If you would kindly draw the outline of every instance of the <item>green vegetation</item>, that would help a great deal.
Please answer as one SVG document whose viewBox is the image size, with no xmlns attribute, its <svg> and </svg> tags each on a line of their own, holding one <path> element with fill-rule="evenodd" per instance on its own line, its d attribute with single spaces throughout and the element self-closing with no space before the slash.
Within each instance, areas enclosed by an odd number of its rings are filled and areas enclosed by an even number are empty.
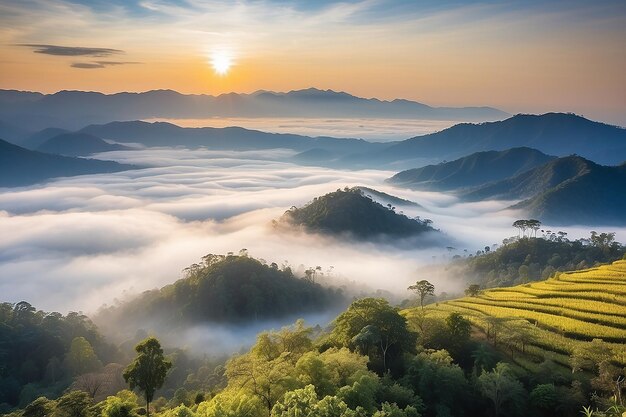
<svg viewBox="0 0 626 417">
<path fill-rule="evenodd" d="M 38 311 L 26 301 L 15 304 L 5 303 L 0 304 L 0 411 L 19 405 L 23 407 L 40 396 L 56 397 L 71 384 L 78 375 L 102 370 L 102 362 L 109 363 L 120 357 L 116 347 L 107 343 L 90 320 L 81 313 L 71 312 L 64 316 L 58 313 L 49 313 Z"/>
<path fill-rule="evenodd" d="M 154 396 L 155 391 L 163 386 L 167 372 L 172 367 L 172 363 L 168 360 L 164 358 L 163 351 L 157 339 L 153 337 L 150 337 L 138 344 L 135 348 L 137 356 L 124 372 L 123 377 L 130 386 L 131 390 L 137 388 L 143 392 L 146 400 L 146 412 L 148 417 L 150 416 L 150 403 Z"/>
<path fill-rule="evenodd" d="M 566 238 L 567 233 L 559 231 L 541 230 L 544 236 L 535 238 L 526 236 L 527 230 L 529 235 L 537 233 L 536 224 L 531 224 L 532 228 L 525 227 L 522 231 L 523 224 L 516 224 L 525 237 L 516 237 L 504 240 L 502 245 L 495 250 L 487 252 L 482 252 L 477 256 L 466 258 L 458 258 L 453 262 L 452 267 L 458 274 L 466 277 L 469 282 L 479 285 L 483 288 L 509 286 L 547 278 L 560 271 L 568 271 L 584 269 L 621 259 L 626 252 L 626 248 L 614 240 L 615 233 L 603 233 L 591 232 L 590 238 L 571 241 Z"/>
<path fill-rule="evenodd" d="M 293 207 L 282 216 L 279 223 L 301 226 L 311 232 L 331 234 L 348 234 L 360 238 L 371 238 L 383 235 L 398 237 L 408 237 L 435 230 L 429 225 L 433 222 L 429 220 L 411 219 L 401 213 L 396 213 L 394 206 L 390 204 L 386 207 L 366 196 L 363 190 L 357 187 L 353 188 L 344 188 L 317 198 L 301 208 Z"/>
<path fill-rule="evenodd" d="M 607 397 L 612 397 L 621 405 L 621 392 L 624 387 L 624 371 L 626 363 L 626 260 L 621 260 L 608 265 L 576 272 L 557 273 L 555 277 L 545 281 L 508 288 L 496 288 L 483 291 L 476 295 L 428 306 L 425 310 L 415 309 L 404 312 L 410 321 L 424 321 L 424 316 L 434 319 L 452 314 L 459 314 L 471 321 L 473 327 L 519 371 L 538 378 L 548 365 L 554 370 L 553 378 L 567 381 L 571 375 Z M 546 402 L 551 398 L 552 388 L 538 385 L 531 396 L 537 405 L 547 410 Z M 610 404 L 605 401 L 598 400 L 601 409 L 609 408 Z"/>
<path fill-rule="evenodd" d="M 558 274 L 548 280 L 506 288 L 469 291 L 467 297 L 401 311 L 382 298 L 357 299 L 326 329 L 307 327 L 302 320 L 279 330 L 259 333 L 253 346 L 232 356 L 220 366 L 188 359 L 183 351 L 164 352 L 158 340 L 151 336 L 135 345 L 136 359 L 122 358 L 122 363 L 130 363 L 122 374 L 131 388 L 145 393 L 146 407 L 139 407 L 137 395 L 121 386 L 103 396 L 92 379 L 106 361 L 98 353 L 97 344 L 91 344 L 86 336 L 75 336 L 67 346 L 67 372 L 74 374 L 74 382 L 67 392 L 24 394 L 19 406 L 9 417 L 136 417 L 143 414 L 159 417 L 355 417 L 528 416 L 575 417 L 585 408 L 587 415 L 618 417 L 625 411 L 623 398 L 626 364 L 626 259 L 595 268 Z M 227 271 L 226 265 L 265 265 L 244 255 L 211 258 L 189 269 L 190 276 Z M 436 289 L 424 279 L 409 288 L 422 300 Z M 22 305 L 4 311 L 16 316 L 14 311 L 36 313 Z M 611 242 L 611 236 L 594 233 L 596 242 Z M 119 376 L 125 367 L 118 364 Z"/>
<path fill-rule="evenodd" d="M 248 256 L 244 249 L 237 255 L 208 255 L 202 258 L 202 263 L 192 265 L 185 270 L 186 277 L 158 290 L 148 291 L 135 299 L 116 307 L 112 307 L 100 313 L 100 317 L 106 317 L 106 322 L 122 322 L 135 324 L 140 328 L 151 322 L 157 321 L 167 325 L 175 326 L 183 322 L 239 322 L 249 320 L 265 319 L 324 310 L 342 303 L 344 299 L 339 289 L 328 289 L 314 282 L 314 274 L 310 274 L 301 279 L 294 276 L 290 267 L 279 268 L 276 263 L 268 264 Z"/>
</svg>

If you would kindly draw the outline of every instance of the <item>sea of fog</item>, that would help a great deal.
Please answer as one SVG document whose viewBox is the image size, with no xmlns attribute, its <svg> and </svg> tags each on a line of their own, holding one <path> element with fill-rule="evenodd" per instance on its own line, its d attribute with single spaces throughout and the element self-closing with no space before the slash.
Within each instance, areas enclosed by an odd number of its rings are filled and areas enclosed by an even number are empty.
<svg viewBox="0 0 626 417">
<path fill-rule="evenodd" d="M 414 191 L 394 188 L 384 182 L 394 172 L 375 170 L 352 171 L 300 166 L 285 162 L 292 151 L 239 152 L 175 149 L 149 149 L 104 153 L 96 157 L 145 166 L 149 168 L 112 174 L 91 175 L 59 179 L 40 185 L 0 190 L 0 291 L 2 301 L 15 302 L 26 300 L 41 310 L 66 312 L 80 310 L 91 314 L 104 304 L 111 304 L 146 290 L 163 286 L 180 278 L 182 270 L 208 253 L 224 254 L 246 248 L 251 256 L 298 268 L 317 266 L 332 273 L 327 279 L 338 284 L 387 291 L 401 298 L 408 297 L 407 286 L 419 279 L 427 279 L 435 284 L 437 292 L 461 292 L 464 284 L 461 278 L 427 271 L 426 266 L 442 261 L 456 253 L 470 253 L 516 233 L 510 225 L 517 214 L 504 210 L 511 202 L 459 203 L 455 197 L 439 193 Z M 290 207 L 303 205 L 315 197 L 344 186 L 366 186 L 422 204 L 422 208 L 399 208 L 409 215 L 432 219 L 443 234 L 438 247 L 421 248 L 408 244 L 349 242 L 326 237 L 277 231 L 270 224 Z M 295 318 L 288 318 L 284 322 L 258 323 L 244 330 L 212 326 L 212 332 L 190 332 L 197 343 L 228 343 L 245 335 L 248 343 L 261 328 L 289 323 Z M 571 238 L 588 236 L 588 228 L 565 228 Z M 322 325 L 333 317 L 331 313 L 308 318 Z M 626 240 L 626 229 L 618 229 L 618 239 Z M 456 250 L 450 253 L 444 246 L 455 246 Z"/>
<path fill-rule="evenodd" d="M 161 121 L 172 123 L 182 127 L 214 127 L 218 128 L 235 126 L 275 133 L 286 133 L 297 134 L 315 137 L 320 136 L 359 138 L 371 141 L 383 142 L 401 140 L 442 130 L 458 123 L 457 121 L 410 119 L 351 118 L 217 118 L 191 119 L 175 119 L 159 118 L 145 119 L 150 122 Z"/>
</svg>

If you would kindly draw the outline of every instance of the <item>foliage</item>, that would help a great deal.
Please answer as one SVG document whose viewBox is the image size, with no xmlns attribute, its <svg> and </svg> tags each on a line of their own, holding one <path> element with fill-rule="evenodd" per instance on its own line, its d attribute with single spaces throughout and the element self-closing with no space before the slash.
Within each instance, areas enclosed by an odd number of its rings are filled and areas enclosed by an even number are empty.
<svg viewBox="0 0 626 417">
<path fill-rule="evenodd" d="M 144 393 L 146 401 L 146 409 L 148 417 L 150 413 L 150 402 L 152 401 L 155 391 L 163 386 L 168 369 L 172 366 L 171 362 L 164 357 L 162 348 L 158 340 L 153 337 L 149 337 L 137 345 L 135 348 L 137 355 L 133 361 L 125 370 L 123 375 L 125 380 L 129 383 L 131 390 L 137 388 Z"/>
<path fill-rule="evenodd" d="M 491 400 L 496 417 L 503 414 L 508 416 L 520 414 L 523 407 L 524 395 L 525 391 L 521 383 L 515 377 L 512 371 L 508 365 L 504 363 L 498 363 L 495 369 L 490 372 L 483 371 L 478 379 L 479 388 L 485 397 Z"/>
<path fill-rule="evenodd" d="M 424 301 L 427 296 L 434 296 L 435 286 L 425 279 L 420 281 L 416 282 L 416 284 L 409 286 L 408 290 L 415 292 L 418 296 L 420 301 L 420 305 L 423 310 Z"/>
<path fill-rule="evenodd" d="M 101 417 L 136 417 L 139 415 L 134 411 L 138 407 L 137 396 L 133 393 L 129 391 L 122 391 L 115 396 L 110 396 L 100 403 L 100 407 L 102 410 Z"/>
<path fill-rule="evenodd" d="M 92 416 L 88 407 L 91 405 L 91 399 L 88 394 L 82 391 L 71 391 L 58 399 L 54 413 L 54 417 L 89 417 Z"/>
<path fill-rule="evenodd" d="M 590 238 L 571 241 L 566 238 L 566 233 L 557 234 L 549 230 L 544 230 L 545 237 L 525 237 L 506 242 L 495 250 L 481 255 L 468 258 L 458 258 L 455 262 L 455 266 L 460 268 L 459 274 L 463 274 L 470 281 L 484 288 L 508 286 L 547 278 L 559 271 L 573 271 L 587 268 L 621 259 L 626 254 L 626 247 L 614 241 L 614 233 L 600 233 L 592 232 Z"/>
<path fill-rule="evenodd" d="M 409 330 L 406 319 L 384 299 L 376 298 L 364 298 L 353 302 L 348 309 L 337 317 L 334 322 L 334 327 L 331 334 L 331 339 L 339 346 L 346 347 L 369 356 L 371 366 L 381 374 L 388 371 L 397 372 L 401 364 L 402 354 L 415 352 L 416 340 L 416 334 Z"/>
<path fill-rule="evenodd" d="M 107 362 L 115 360 L 118 356 L 118 351 L 114 346 L 106 343 L 96 327 L 86 316 L 72 311 L 65 316 L 59 313 L 49 313 L 38 310 L 27 302 L 13 303 L 0 303 L 0 405 L 4 403 L 10 407 L 25 406 L 41 395 L 51 398 L 56 398 L 71 384 L 73 376 L 85 371 L 99 368 L 101 361 Z M 80 352 L 83 356 L 74 356 Z"/>
</svg>

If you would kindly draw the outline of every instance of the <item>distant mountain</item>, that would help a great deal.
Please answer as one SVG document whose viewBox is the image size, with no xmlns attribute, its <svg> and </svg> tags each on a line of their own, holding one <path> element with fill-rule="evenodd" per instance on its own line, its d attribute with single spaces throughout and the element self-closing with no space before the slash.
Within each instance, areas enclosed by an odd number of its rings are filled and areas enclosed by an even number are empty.
<svg viewBox="0 0 626 417">
<path fill-rule="evenodd" d="M 95 153 L 111 151 L 128 150 L 133 148 L 117 144 L 111 144 L 96 136 L 85 133 L 80 133 L 63 133 L 47 140 L 36 148 L 38 151 L 70 156 L 87 156 Z"/>
<path fill-rule="evenodd" d="M 57 128 L 51 127 L 52 128 L 47 128 L 28 136 L 24 138 L 16 144 L 29 149 L 35 150 L 41 145 L 48 140 L 56 136 L 66 133 L 70 133 L 70 131 L 66 129 Z"/>
<path fill-rule="evenodd" d="M 275 264 L 268 265 L 246 255 L 206 255 L 201 263 L 193 265 L 186 269 L 186 277 L 162 288 L 144 292 L 136 298 L 100 312 L 100 316 L 96 318 L 105 328 L 115 322 L 115 326 L 145 327 L 156 326 L 161 329 L 168 325 L 175 329 L 186 324 L 213 323 L 238 323 L 272 319 L 293 315 L 314 312 L 320 312 L 344 302 L 343 296 L 337 290 L 323 287 L 311 280 L 296 277 L 290 268 L 280 268 Z"/>
<path fill-rule="evenodd" d="M 293 156 L 294 161 L 298 163 L 309 164 L 323 164 L 333 159 L 337 156 L 332 152 L 326 149 L 314 148 L 302 152 L 297 154 Z"/>
<path fill-rule="evenodd" d="M 626 160 L 626 129 L 592 121 L 572 114 L 556 113 L 549 113 L 541 115 L 518 115 L 502 121 L 477 124 L 459 124 L 439 132 L 413 138 L 394 144 L 380 152 L 350 157 L 352 163 L 356 163 L 355 159 L 379 164 L 402 161 L 435 159 L 444 160 L 456 159 L 474 152 L 497 150 L 504 150 L 517 147 L 530 147 L 551 155 L 562 156 L 577 154 L 601 163 L 612 165 Z"/>
<path fill-rule="evenodd" d="M 8 187 L 29 185 L 56 177 L 64 177 L 88 174 L 109 173 L 139 168 L 135 166 L 121 164 L 111 161 L 104 161 L 92 159 L 85 159 L 49 154 L 30 150 L 17 146 L 0 139 L 0 187 Z"/>
<path fill-rule="evenodd" d="M 0 120 L 0 137 L 4 138 L 12 143 L 16 143 L 22 140 L 26 136 L 27 136 L 31 133 L 25 129 L 21 128 L 9 123 Z"/>
<path fill-rule="evenodd" d="M 17 124 L 37 129 L 55 126 L 71 129 L 77 129 L 88 124 L 100 124 L 118 120 L 131 120 L 151 118 L 264 117 L 370 117 L 473 121 L 498 120 L 508 116 L 505 112 L 489 107 L 440 108 L 402 99 L 388 101 L 357 97 L 344 92 L 311 88 L 281 93 L 262 91 L 250 94 L 229 93 L 217 96 L 203 95 L 186 95 L 170 90 L 156 90 L 139 93 L 104 94 L 95 92 L 73 91 L 63 91 L 53 94 L 44 94 L 0 89 L 0 119 L 15 120 Z"/>
<path fill-rule="evenodd" d="M 478 188 L 464 195 L 467 200 L 500 199 L 507 200 L 526 199 L 510 208 L 524 210 L 529 216 L 554 225 L 582 224 L 589 225 L 626 225 L 626 181 L 626 165 L 614 166 L 602 166 L 578 156 L 571 156 L 557 159 L 514 177 Z"/>
<path fill-rule="evenodd" d="M 494 151 L 478 152 L 452 161 L 399 172 L 388 180 L 390 183 L 400 186 L 415 189 L 445 191 L 478 186 L 487 183 L 504 179 L 530 170 L 556 158 L 530 148 L 515 148 L 504 151 Z"/>
<path fill-rule="evenodd" d="M 516 209 L 522 209 L 534 218 L 538 218 L 555 225 L 571 225 L 575 224 L 594 225 L 626 225 L 626 170 L 626 165 L 615 167 L 599 166 L 587 160 L 588 166 L 577 175 L 566 181 L 512 207 Z"/>
<path fill-rule="evenodd" d="M 151 123 L 140 121 L 116 122 L 101 125 L 90 125 L 79 132 L 89 134 L 123 143 L 138 143 L 148 146 L 180 146 L 195 147 L 204 146 L 211 149 L 228 150 L 251 150 L 284 148 L 299 151 L 318 149 L 326 152 L 330 155 L 341 155 L 353 152 L 367 152 L 385 148 L 388 144 L 368 142 L 360 139 L 343 139 L 323 137 L 313 138 L 299 135 L 270 133 L 236 127 L 216 128 L 209 127 L 197 128 L 183 128 L 170 123 L 160 122 Z"/>
<path fill-rule="evenodd" d="M 397 213 L 390 207 L 386 207 L 366 196 L 363 190 L 355 187 L 336 191 L 317 198 L 301 208 L 293 207 L 285 213 L 277 224 L 293 225 L 302 227 L 308 231 L 318 233 L 336 235 L 347 235 L 359 238 L 375 238 L 384 236 L 393 237 L 408 237 L 434 231 L 429 222 L 411 219 L 402 214 Z"/>
</svg>

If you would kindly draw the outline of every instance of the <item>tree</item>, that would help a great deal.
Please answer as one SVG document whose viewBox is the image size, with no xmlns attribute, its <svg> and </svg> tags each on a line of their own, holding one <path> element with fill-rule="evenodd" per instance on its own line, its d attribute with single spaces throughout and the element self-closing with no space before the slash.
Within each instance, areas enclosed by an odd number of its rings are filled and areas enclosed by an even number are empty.
<svg viewBox="0 0 626 417">
<path fill-rule="evenodd" d="M 54 414 L 57 417 L 89 417 L 91 413 L 90 412 L 89 407 L 91 404 L 91 399 L 88 394 L 82 391 L 72 391 L 59 398 Z"/>
<path fill-rule="evenodd" d="M 483 372 L 478 379 L 480 390 L 485 397 L 492 401 L 494 408 L 494 414 L 496 417 L 500 415 L 506 405 L 516 406 L 522 399 L 525 391 L 521 383 L 515 377 L 507 364 L 500 362 L 492 372 Z"/>
<path fill-rule="evenodd" d="M 150 416 L 149 406 L 156 390 L 162 387 L 166 377 L 167 371 L 171 368 L 172 363 L 164 357 L 162 348 L 158 340 L 153 337 L 149 337 L 138 344 L 135 348 L 137 356 L 129 366 L 124 370 L 123 377 L 132 389 L 139 388 L 144 394 L 146 401 L 146 408 L 147 416 Z"/>
<path fill-rule="evenodd" d="M 408 329 L 406 318 L 399 314 L 397 309 L 389 305 L 388 301 L 378 298 L 364 298 L 353 302 L 348 309 L 337 317 L 334 322 L 335 326 L 331 334 L 331 338 L 337 345 L 347 347 L 353 350 L 357 350 L 370 356 L 370 364 L 373 368 L 377 368 L 382 373 L 393 367 L 395 359 L 400 358 L 404 352 L 415 352 L 417 335 Z M 377 359 L 382 363 L 376 364 Z"/>
<path fill-rule="evenodd" d="M 39 397 L 25 407 L 21 417 L 46 417 L 52 413 L 56 404 L 53 400 L 49 400 L 45 397 Z"/>
<path fill-rule="evenodd" d="M 419 297 L 422 310 L 424 306 L 424 299 L 428 296 L 434 296 L 434 292 L 435 288 L 433 284 L 426 280 L 417 281 L 416 284 L 408 287 L 408 290 L 416 292 Z"/>
<path fill-rule="evenodd" d="M 72 340 L 69 352 L 66 356 L 66 363 L 73 376 L 81 375 L 85 373 L 95 371 L 101 368 L 102 364 L 96 355 L 92 346 L 84 337 L 77 337 Z"/>
<path fill-rule="evenodd" d="M 481 289 L 479 284 L 472 284 L 465 290 L 465 294 L 468 296 L 472 296 L 473 297 L 477 296 L 480 292 L 480 288 Z"/>
</svg>

